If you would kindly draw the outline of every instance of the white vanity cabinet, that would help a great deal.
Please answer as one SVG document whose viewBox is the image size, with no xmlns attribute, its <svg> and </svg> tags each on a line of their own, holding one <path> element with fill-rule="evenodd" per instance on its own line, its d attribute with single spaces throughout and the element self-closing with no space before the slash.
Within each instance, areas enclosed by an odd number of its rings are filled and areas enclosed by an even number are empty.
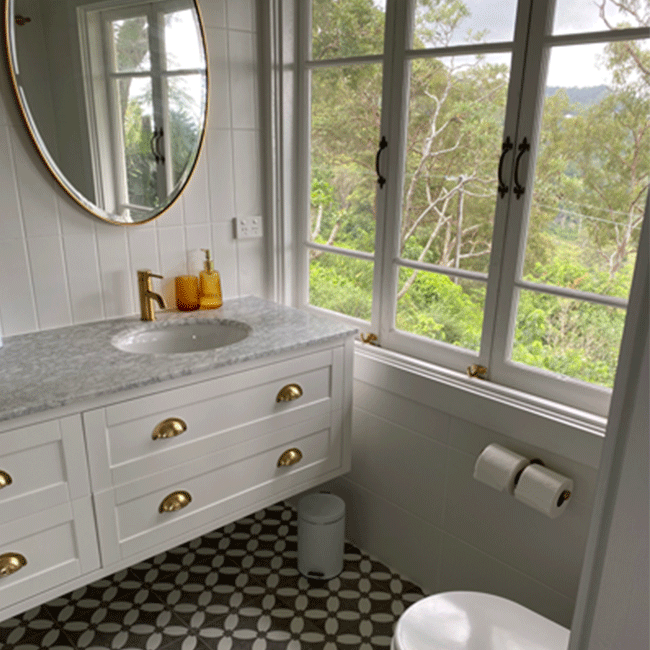
<svg viewBox="0 0 650 650">
<path fill-rule="evenodd" d="M 268 505 L 314 487 L 349 470 L 353 343 L 350 335 L 334 341 L 240 363 L 107 396 L 72 407 L 47 411 L 51 418 L 33 424 L 35 417 L 23 418 L 30 426 L 19 427 L 21 417 L 0 426 L 0 470 L 12 479 L 0 492 L 0 554 L 22 555 L 28 563 L 13 574 L 0 577 L 0 620 L 228 523 Z"/>
</svg>

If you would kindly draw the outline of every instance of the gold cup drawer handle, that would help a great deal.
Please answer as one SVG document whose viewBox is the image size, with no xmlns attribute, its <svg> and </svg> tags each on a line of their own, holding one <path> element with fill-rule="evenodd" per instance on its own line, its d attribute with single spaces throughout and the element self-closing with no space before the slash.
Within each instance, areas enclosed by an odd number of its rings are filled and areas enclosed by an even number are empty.
<svg viewBox="0 0 650 650">
<path fill-rule="evenodd" d="M 277 462 L 277 467 L 283 467 L 290 466 L 299 462 L 303 457 L 302 452 L 297 448 L 291 448 L 282 453 Z"/>
<path fill-rule="evenodd" d="M 0 489 L 1 489 L 10 485 L 13 481 L 12 477 L 6 472 L 1 470 L 0 471 Z"/>
<path fill-rule="evenodd" d="M 160 504 L 159 509 L 159 513 L 172 512 L 180 510 L 186 507 L 192 500 L 190 493 L 186 491 L 175 491 L 164 498 Z"/>
<path fill-rule="evenodd" d="M 300 385 L 294 383 L 284 386 L 279 392 L 276 398 L 276 402 L 286 402 L 295 400 L 299 398 L 303 395 L 303 391 Z"/>
<path fill-rule="evenodd" d="M 0 555 L 0 578 L 7 577 L 18 571 L 27 564 L 26 558 L 20 553 L 9 552 Z"/>
<path fill-rule="evenodd" d="M 187 430 L 187 426 L 186 422 L 179 418 L 172 417 L 164 420 L 158 424 L 156 426 L 153 430 L 152 435 L 153 440 L 172 438 L 182 434 Z"/>
</svg>

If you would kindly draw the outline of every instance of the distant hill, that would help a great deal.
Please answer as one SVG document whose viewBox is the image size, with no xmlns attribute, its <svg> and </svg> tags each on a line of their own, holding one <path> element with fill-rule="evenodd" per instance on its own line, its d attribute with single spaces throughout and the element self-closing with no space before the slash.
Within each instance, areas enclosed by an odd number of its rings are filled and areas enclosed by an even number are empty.
<svg viewBox="0 0 650 650">
<path fill-rule="evenodd" d="M 597 103 L 610 93 L 610 89 L 603 85 L 588 87 L 570 87 L 566 88 L 550 86 L 546 88 L 546 96 L 552 96 L 559 90 L 564 90 L 567 94 L 570 102 L 580 104 L 586 107 Z"/>
</svg>

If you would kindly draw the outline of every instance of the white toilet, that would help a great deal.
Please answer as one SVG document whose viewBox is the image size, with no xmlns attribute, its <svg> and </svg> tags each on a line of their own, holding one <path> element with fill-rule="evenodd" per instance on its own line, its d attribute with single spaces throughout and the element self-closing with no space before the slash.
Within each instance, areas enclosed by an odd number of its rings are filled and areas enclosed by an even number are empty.
<svg viewBox="0 0 650 650">
<path fill-rule="evenodd" d="M 395 628 L 390 650 L 566 650 L 569 642 L 569 630 L 518 604 L 504 598 L 484 593 L 463 591 L 436 594 L 422 599 L 409 607 L 401 616 Z"/>
</svg>

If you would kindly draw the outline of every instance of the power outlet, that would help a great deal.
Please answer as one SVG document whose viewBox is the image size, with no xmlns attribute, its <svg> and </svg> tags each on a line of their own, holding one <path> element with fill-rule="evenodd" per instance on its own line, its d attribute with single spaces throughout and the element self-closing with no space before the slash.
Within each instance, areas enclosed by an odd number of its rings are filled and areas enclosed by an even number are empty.
<svg viewBox="0 0 650 650">
<path fill-rule="evenodd" d="M 250 217 L 246 218 L 234 218 L 235 230 L 235 235 L 237 239 L 261 238 L 263 236 L 262 227 L 262 221 L 261 217 Z"/>
</svg>

